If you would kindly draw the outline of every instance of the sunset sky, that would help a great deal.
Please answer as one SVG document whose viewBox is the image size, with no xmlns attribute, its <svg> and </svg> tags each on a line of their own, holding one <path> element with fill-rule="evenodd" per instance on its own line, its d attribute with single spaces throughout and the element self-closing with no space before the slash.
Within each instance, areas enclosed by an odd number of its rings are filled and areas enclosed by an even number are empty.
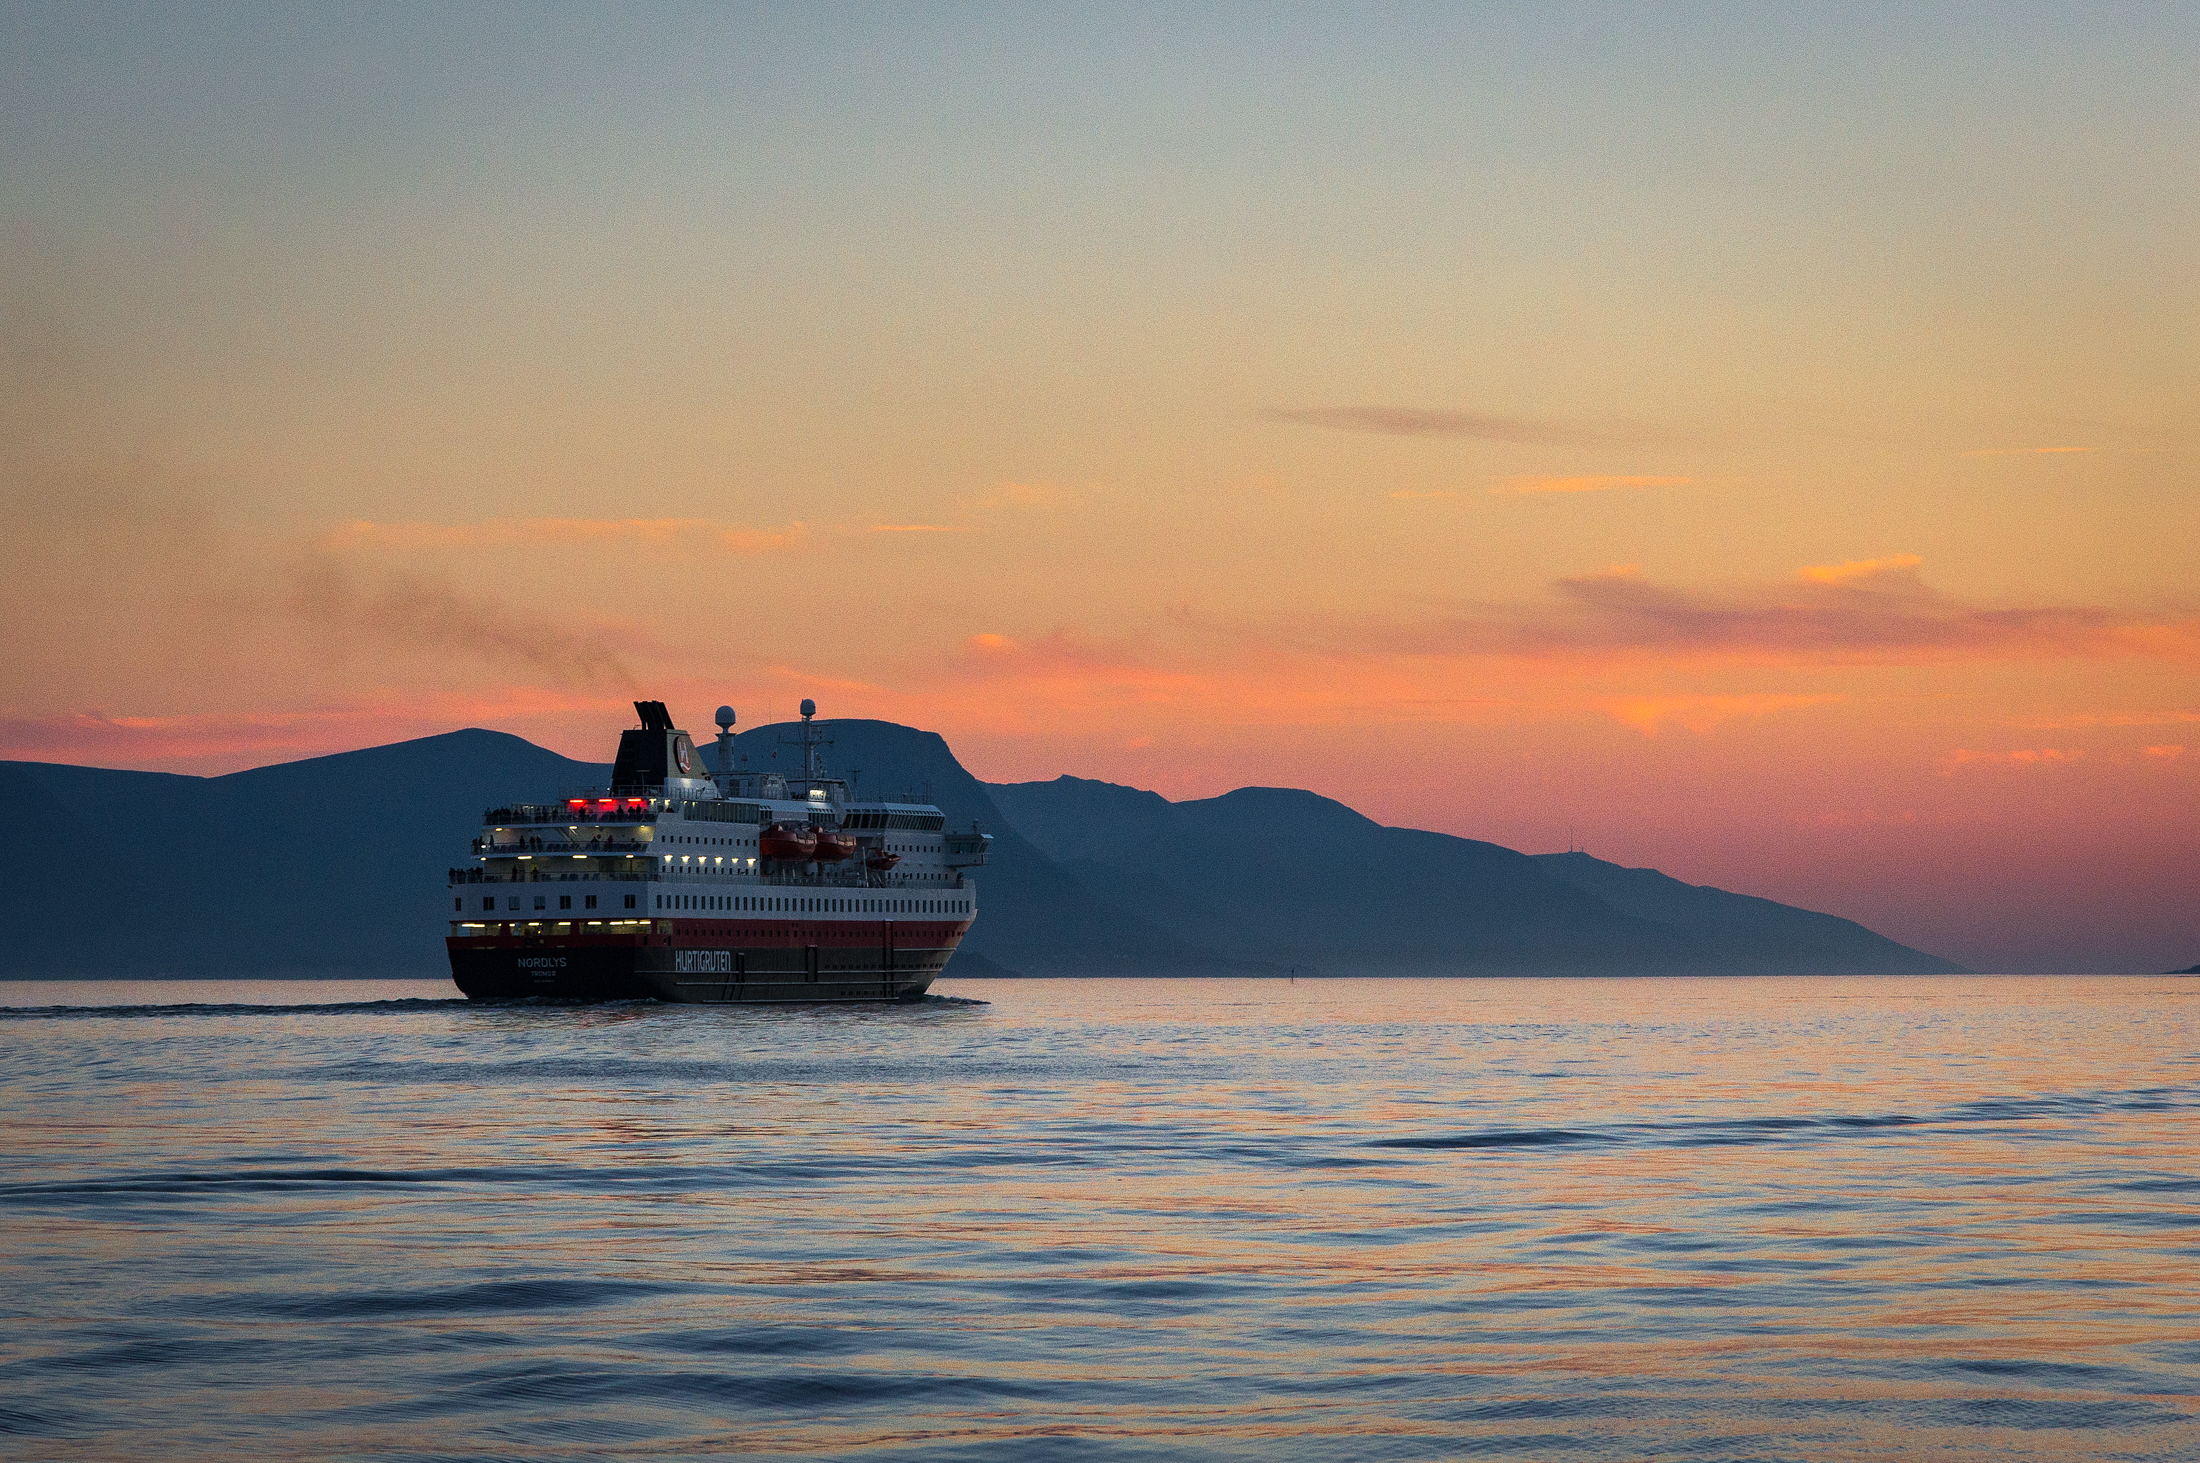
<svg viewBox="0 0 2200 1463">
<path fill-rule="evenodd" d="M 1251 783 L 1312 787 L 1386 822 L 1599 856 L 1834 912 L 1981 969 L 2157 969 L 2200 961 L 2200 13 L 2183 5 L 1305 7 L 121 7 L 6 4 L 0 11 L 0 487 L 8 543 L 0 756 L 208 773 L 480 724 L 599 760 L 645 694 L 701 732 L 722 700 L 751 725 L 821 708 L 935 728 L 982 778 L 1099 777 L 1192 798 Z"/>
</svg>

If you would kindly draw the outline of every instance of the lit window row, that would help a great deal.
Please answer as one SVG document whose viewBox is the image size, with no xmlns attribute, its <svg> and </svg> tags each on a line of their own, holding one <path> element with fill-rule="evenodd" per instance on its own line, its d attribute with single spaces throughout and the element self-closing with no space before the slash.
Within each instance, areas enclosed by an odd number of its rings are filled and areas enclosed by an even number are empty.
<svg viewBox="0 0 2200 1463">
<path fill-rule="evenodd" d="M 498 910 L 497 895 L 480 897 L 480 913 L 490 913 Z M 506 896 L 505 909 L 511 912 L 522 911 L 525 895 Z M 545 912 L 549 907 L 547 894 L 532 894 L 532 910 Z M 562 911 L 574 909 L 574 895 L 557 895 L 556 908 Z M 598 906 L 598 895 L 590 894 L 582 896 L 582 910 L 595 910 Z M 623 898 L 623 909 L 637 909 L 637 895 L 627 893 Z M 465 913 L 465 901 L 463 897 L 454 897 L 454 912 Z"/>
<path fill-rule="evenodd" d="M 970 912 L 970 899 L 839 898 L 827 896 L 760 896 L 701 894 L 661 894 L 654 896 L 656 910 L 741 913 L 966 914 Z"/>
</svg>

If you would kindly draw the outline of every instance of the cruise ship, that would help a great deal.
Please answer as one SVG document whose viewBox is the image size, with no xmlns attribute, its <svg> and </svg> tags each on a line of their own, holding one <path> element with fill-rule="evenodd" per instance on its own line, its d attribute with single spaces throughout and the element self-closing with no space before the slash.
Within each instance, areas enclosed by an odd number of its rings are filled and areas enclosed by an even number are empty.
<svg viewBox="0 0 2200 1463">
<path fill-rule="evenodd" d="M 925 801 L 863 801 L 825 768 L 814 702 L 804 699 L 796 737 L 801 776 L 736 769 L 732 708 L 719 707 L 715 773 L 659 701 L 635 702 L 640 726 L 623 732 L 608 787 L 542 804 L 518 803 L 486 810 L 469 866 L 450 870 L 448 951 L 454 981 L 469 998 L 654 999 L 682 1002 L 846 1002 L 919 1000 L 945 966 L 977 914 L 977 890 L 969 871 L 986 863 L 990 834 L 947 830 L 941 809 Z"/>
</svg>

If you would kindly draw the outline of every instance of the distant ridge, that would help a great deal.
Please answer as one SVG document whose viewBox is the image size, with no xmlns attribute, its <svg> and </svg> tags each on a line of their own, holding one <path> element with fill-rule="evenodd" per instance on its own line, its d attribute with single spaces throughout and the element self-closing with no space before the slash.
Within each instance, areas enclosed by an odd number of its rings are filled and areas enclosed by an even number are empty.
<svg viewBox="0 0 2200 1463">
<path fill-rule="evenodd" d="M 2200 964 L 2181 970 L 2169 972 L 2169 974 L 2178 975 L 2200 975 Z"/>
<path fill-rule="evenodd" d="M 551 796 L 600 783 L 608 768 L 568 759 L 507 733 L 473 729 L 209 778 L 25 762 L 0 762 L 0 795 L 31 815 L 42 836 L 0 850 L 0 915 L 23 936 L 0 947 L 0 973 L 7 976 L 448 975 L 440 938 L 445 870 L 463 860 L 484 808 L 519 794 Z"/>
<path fill-rule="evenodd" d="M 1677 881 L 1654 870 L 1630 870 L 1581 854 L 1529 856 L 1485 842 L 1378 824 L 1340 803 L 1300 789 L 1243 788 L 1216 798 L 1173 803 L 1149 791 L 1067 776 L 1044 782 L 992 785 L 988 790 L 1009 821 L 1101 897 L 1137 911 L 1167 931 L 1209 938 L 1238 954 L 1321 973 L 1957 973 L 1955 963 L 1896 943 L 1846 919 Z"/>
<path fill-rule="evenodd" d="M 825 721 L 830 765 L 870 796 L 910 792 L 996 835 L 977 922 L 950 974 L 1760 973 L 1944 972 L 1959 968 L 1851 922 L 1570 854 L 1530 857 L 1494 844 L 1377 824 L 1338 802 L 1299 789 L 1247 788 L 1214 798 L 1174 804 L 1154 793 L 1078 778 L 989 786 L 970 776 L 938 734 L 877 720 Z M 474 729 L 210 778 L 27 762 L 0 762 L 0 792 L 39 834 L 0 849 L 0 914 L 20 936 L 0 946 L 0 976 L 444 976 L 445 870 L 464 861 L 484 807 L 597 789 L 610 771 L 493 730 Z M 736 738 L 736 753 L 751 769 L 778 766 L 788 725 L 765 725 Z"/>
</svg>

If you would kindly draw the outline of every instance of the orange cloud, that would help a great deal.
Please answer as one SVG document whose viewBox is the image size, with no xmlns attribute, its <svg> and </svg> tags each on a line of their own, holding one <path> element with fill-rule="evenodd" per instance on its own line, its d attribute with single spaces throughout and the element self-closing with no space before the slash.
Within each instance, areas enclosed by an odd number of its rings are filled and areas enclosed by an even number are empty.
<svg viewBox="0 0 2200 1463">
<path fill-rule="evenodd" d="M 2021 767 L 2068 764 L 2084 759 L 2084 749 L 2067 749 L 2043 748 L 1991 752 L 1968 749 L 1957 749 L 1942 759 L 1941 771 L 1945 774 L 1965 766 L 2000 766 Z"/>
<path fill-rule="evenodd" d="M 1803 579 L 1819 584 L 1836 585 L 1913 570 L 1922 564 L 1922 559 L 1914 555 L 1897 555 L 1880 558 L 1850 561 L 1833 565 L 1807 566 L 1798 572 Z"/>
<path fill-rule="evenodd" d="M 1569 494 L 1639 488 L 1679 487 L 1694 485 L 1696 478 L 1684 476 L 1572 476 L 1568 477 L 1518 477 L 1491 491 L 1503 494 Z"/>
<path fill-rule="evenodd" d="M 1914 825 L 1919 821 L 1915 810 L 1908 809 L 1892 814 L 1882 814 L 1873 808 L 1859 811 L 1835 810 L 1796 820 L 1808 826 L 1848 830 L 1893 826 Z"/>
<path fill-rule="evenodd" d="M 1642 429 L 1620 424 L 1591 426 L 1557 420 L 1427 408 L 1369 405 L 1348 407 L 1280 409 L 1265 413 L 1272 420 L 1391 435 L 1452 437 L 1532 445 L 1596 446 L 1640 443 L 1649 437 Z"/>
<path fill-rule="evenodd" d="M 2147 746 L 2143 750 L 2145 756 L 2167 762 L 2177 760 L 2185 754 L 2186 748 L 2181 744 Z"/>
<path fill-rule="evenodd" d="M 1739 718 L 1757 719 L 1778 711 L 1839 702 L 1846 698 L 1830 694 L 1739 694 L 1731 695 L 1655 695 L 1600 698 L 1591 703 L 1621 723 L 1653 737 L 1668 721 L 1701 735 L 1725 722 Z"/>
<path fill-rule="evenodd" d="M 2154 711 L 2122 713 L 2089 713 L 2025 718 L 2007 721 L 2004 725 L 2013 730 L 2058 730 L 2101 727 L 2149 727 L 2200 724 L 2200 711 Z"/>
<path fill-rule="evenodd" d="M 1414 620 L 1340 627 L 1322 618 L 1237 623 L 1172 616 L 1148 634 L 1098 641 L 1066 627 L 1035 637 L 990 631 L 965 637 L 960 658 L 925 661 L 926 692 L 895 703 L 914 714 L 970 725 L 973 704 L 1023 730 L 1074 723 L 1111 727 L 1131 707 L 1165 706 L 1184 725 L 1333 725 L 1367 721 L 1492 724 L 1595 715 L 1651 736 L 1676 728 L 1704 735 L 1726 725 L 1853 699 L 1852 686 L 1675 684 L 1676 679 L 1755 674 L 1762 667 L 1827 670 L 2027 659 L 2200 659 L 2200 621 L 2150 622 L 2087 605 L 1972 605 L 1940 594 L 1917 578 L 1912 555 L 1823 566 L 1789 580 L 1720 590 L 1686 590 L 1654 584 L 1631 565 L 1560 581 L 1546 602 L 1474 605 Z M 1968 751 L 1951 766 L 1979 759 Z"/>
<path fill-rule="evenodd" d="M 625 715 L 630 706 L 623 698 L 580 695 L 543 687 L 505 686 L 476 691 L 415 694 L 378 693 L 371 701 L 346 702 L 292 711 L 133 715 L 94 710 L 0 719 L 0 757 L 139 767 L 182 768 L 206 773 L 318 755 L 473 726 L 513 731 L 524 728 L 539 741 L 575 724 L 586 725 Z"/>
<path fill-rule="evenodd" d="M 782 664 L 774 664 L 766 667 L 768 674 L 778 679 L 797 683 L 811 688 L 846 692 L 852 694 L 871 694 L 880 692 L 882 688 L 872 683 L 823 675 L 811 670 Z"/>
<path fill-rule="evenodd" d="M 797 521 L 778 529 L 731 526 L 707 519 L 500 518 L 460 524 L 352 520 L 321 536 L 316 546 L 325 549 L 371 548 L 406 551 L 631 544 L 664 547 L 714 545 L 744 555 L 791 548 L 804 534 L 806 525 Z"/>
<path fill-rule="evenodd" d="M 978 510 L 991 510 L 1005 508 L 1034 508 L 1054 505 L 1062 500 L 1065 495 L 1059 487 L 1049 484 L 1033 484 L 1005 482 L 994 491 L 976 499 L 969 505 Z"/>
<path fill-rule="evenodd" d="M 957 533 L 970 531 L 965 527 L 954 525 L 926 524 L 875 524 L 870 526 L 868 531 L 872 533 Z"/>
<path fill-rule="evenodd" d="M 752 555 L 769 553 L 794 548 L 807 532 L 807 525 L 796 520 L 777 530 L 749 528 L 727 528 L 720 531 L 718 536 L 721 547 L 737 554 Z"/>
<path fill-rule="evenodd" d="M 2091 447 L 2050 447 L 1980 449 L 1963 452 L 1962 457 L 1983 457 L 2029 455 L 2058 455 L 2091 453 L 2099 450 Z"/>
<path fill-rule="evenodd" d="M 1159 712 L 1172 721 L 1200 725 L 1310 726 L 1385 723 L 1497 723 L 1595 715 L 1653 734 L 1671 725 L 1703 734 L 1727 722 L 1846 699 L 1837 694 L 1606 692 L 1532 671 L 1495 676 L 1471 659 L 1312 649 L 1224 631 L 1204 631 L 1192 639 L 1099 641 L 1060 627 L 1040 637 L 1018 638 L 991 632 L 968 637 L 961 660 L 931 664 L 927 691 L 895 702 L 909 713 L 973 725 L 974 707 L 991 730 L 1023 732 L 1073 723 L 1106 726 Z"/>
<path fill-rule="evenodd" d="M 2047 659 L 2058 658 L 2200 660 L 2200 620 L 2152 617 L 2089 606 L 2048 604 L 1976 605 L 1954 600 L 1923 584 L 1907 557 L 1821 567 L 1791 582 L 1715 591 L 1696 591 L 1662 587 L 1633 572 L 1610 571 L 1558 580 L 1554 604 L 1483 606 L 1414 626 L 1364 632 L 1360 643 L 1425 654 L 1477 654 L 1539 658 L 1653 658 L 1669 662 L 1712 660 L 1790 664 L 1904 664 L 1937 659 Z"/>
</svg>

